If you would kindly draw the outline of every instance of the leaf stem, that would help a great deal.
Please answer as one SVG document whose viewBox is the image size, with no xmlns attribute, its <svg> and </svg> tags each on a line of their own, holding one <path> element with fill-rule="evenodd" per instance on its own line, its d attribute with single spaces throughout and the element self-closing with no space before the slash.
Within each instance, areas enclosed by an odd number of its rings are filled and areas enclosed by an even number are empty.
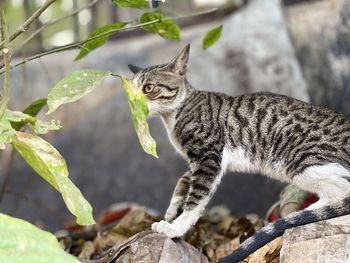
<svg viewBox="0 0 350 263">
<path fill-rule="evenodd" d="M 156 19 L 156 20 L 149 21 L 147 22 L 129 26 L 119 29 L 113 29 L 109 30 L 97 35 L 82 41 L 69 44 L 55 48 L 27 58 L 11 66 L 11 69 L 19 66 L 28 62 L 48 55 L 59 52 L 77 48 L 81 47 L 83 45 L 89 41 L 96 39 L 103 36 L 112 34 L 121 31 L 125 31 L 133 29 L 152 24 L 158 23 L 160 19 Z M 0 75 L 4 74 L 4 69 L 0 69 Z"/>
<path fill-rule="evenodd" d="M 10 70 L 10 66 L 11 52 L 9 48 L 9 38 L 8 27 L 6 22 L 4 10 L 1 14 L 0 22 L 1 24 L 2 38 L 4 42 L 4 46 L 2 50 L 3 57 L 5 68 L 5 74 L 3 90 L 3 96 L 0 105 L 0 120 L 1 120 L 5 113 L 7 106 L 9 98 L 9 88 Z"/>
<path fill-rule="evenodd" d="M 119 78 L 123 77 L 121 75 L 113 73 L 111 73 L 111 76 L 114 76 Z"/>
</svg>

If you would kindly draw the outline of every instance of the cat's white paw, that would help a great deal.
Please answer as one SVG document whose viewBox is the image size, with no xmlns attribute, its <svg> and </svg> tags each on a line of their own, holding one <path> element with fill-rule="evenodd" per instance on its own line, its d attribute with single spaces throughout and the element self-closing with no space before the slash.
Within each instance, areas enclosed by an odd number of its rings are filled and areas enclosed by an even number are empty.
<svg viewBox="0 0 350 263">
<path fill-rule="evenodd" d="M 172 221 L 176 218 L 177 214 L 177 207 L 169 207 L 164 217 L 167 222 L 171 222 Z"/>
<path fill-rule="evenodd" d="M 183 236 L 186 232 L 187 229 L 182 227 L 177 227 L 177 225 L 169 223 L 163 220 L 159 222 L 153 223 L 151 227 L 153 231 L 164 234 L 165 235 L 171 238 Z"/>
</svg>

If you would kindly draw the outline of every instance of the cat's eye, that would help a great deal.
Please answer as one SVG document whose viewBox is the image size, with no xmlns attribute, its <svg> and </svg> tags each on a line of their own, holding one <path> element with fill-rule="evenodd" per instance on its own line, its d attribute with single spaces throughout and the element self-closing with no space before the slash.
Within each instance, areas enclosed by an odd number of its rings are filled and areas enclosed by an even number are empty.
<svg viewBox="0 0 350 263">
<path fill-rule="evenodd" d="M 144 85 L 143 89 L 144 93 L 149 93 L 153 91 L 155 86 L 151 84 L 148 84 Z"/>
</svg>

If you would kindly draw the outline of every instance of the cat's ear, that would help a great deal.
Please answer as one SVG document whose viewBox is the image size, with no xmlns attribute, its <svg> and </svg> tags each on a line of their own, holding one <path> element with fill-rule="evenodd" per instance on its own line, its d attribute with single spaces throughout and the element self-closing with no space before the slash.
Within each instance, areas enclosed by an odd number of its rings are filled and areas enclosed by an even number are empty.
<svg viewBox="0 0 350 263">
<path fill-rule="evenodd" d="M 176 73 L 180 75 L 185 75 L 185 74 L 187 70 L 187 64 L 189 56 L 190 46 L 190 44 L 189 44 L 185 46 L 177 57 L 176 57 L 167 65 L 167 69 L 172 72 Z"/>
<path fill-rule="evenodd" d="M 128 67 L 132 73 L 136 74 L 137 73 L 143 69 L 143 68 L 130 64 L 129 63 Z"/>
</svg>

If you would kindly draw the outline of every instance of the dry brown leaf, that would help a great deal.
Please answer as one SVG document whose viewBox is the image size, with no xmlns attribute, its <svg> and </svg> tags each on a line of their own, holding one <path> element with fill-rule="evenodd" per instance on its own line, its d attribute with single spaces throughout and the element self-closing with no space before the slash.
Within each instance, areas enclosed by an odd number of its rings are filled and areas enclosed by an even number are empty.
<svg viewBox="0 0 350 263">
<path fill-rule="evenodd" d="M 212 259 L 217 260 L 230 254 L 239 247 L 240 243 L 240 239 L 241 238 L 237 237 L 232 240 L 231 241 L 221 245 L 216 249 L 214 258 Z"/>
<path fill-rule="evenodd" d="M 78 258 L 81 259 L 90 259 L 93 254 L 95 251 L 95 246 L 92 241 L 87 241 L 83 244 L 81 252 L 79 254 Z"/>
<path fill-rule="evenodd" d="M 249 257 L 247 262 L 250 263 L 279 263 L 280 250 L 281 250 L 283 238 L 279 237 L 277 238 L 258 250 L 251 255 Z"/>
</svg>

